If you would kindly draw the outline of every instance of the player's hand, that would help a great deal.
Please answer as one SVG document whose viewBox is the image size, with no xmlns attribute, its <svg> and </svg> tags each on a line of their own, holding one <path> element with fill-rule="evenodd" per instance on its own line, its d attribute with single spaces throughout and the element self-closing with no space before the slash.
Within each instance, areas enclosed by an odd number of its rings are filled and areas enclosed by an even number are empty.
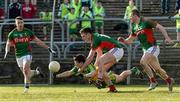
<svg viewBox="0 0 180 102">
<path fill-rule="evenodd" d="M 171 40 L 172 39 L 168 37 L 166 38 L 165 39 L 165 43 L 170 44 L 175 43 Z"/>
<path fill-rule="evenodd" d="M 60 74 L 58 74 L 54 77 L 59 78 L 60 78 Z"/>
<path fill-rule="evenodd" d="M 49 46 L 48 49 L 48 51 L 53 54 L 56 54 L 56 51 L 52 50 Z"/>
<path fill-rule="evenodd" d="M 8 53 L 6 52 L 4 56 L 4 58 L 5 60 Z"/>
<path fill-rule="evenodd" d="M 84 77 L 85 76 L 81 73 L 78 74 L 78 75 L 80 79 L 83 79 Z"/>
<path fill-rule="evenodd" d="M 116 39 L 120 42 L 123 42 L 124 44 L 125 39 L 122 37 L 118 37 L 118 39 Z"/>
</svg>

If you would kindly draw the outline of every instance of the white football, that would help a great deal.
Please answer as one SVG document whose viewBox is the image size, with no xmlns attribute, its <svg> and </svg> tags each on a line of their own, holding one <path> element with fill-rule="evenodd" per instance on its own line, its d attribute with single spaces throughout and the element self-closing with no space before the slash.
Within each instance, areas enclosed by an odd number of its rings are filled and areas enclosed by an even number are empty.
<svg viewBox="0 0 180 102">
<path fill-rule="evenodd" d="M 51 61 L 49 64 L 49 70 L 52 72 L 58 72 L 60 70 L 60 66 L 59 62 L 55 61 Z"/>
</svg>

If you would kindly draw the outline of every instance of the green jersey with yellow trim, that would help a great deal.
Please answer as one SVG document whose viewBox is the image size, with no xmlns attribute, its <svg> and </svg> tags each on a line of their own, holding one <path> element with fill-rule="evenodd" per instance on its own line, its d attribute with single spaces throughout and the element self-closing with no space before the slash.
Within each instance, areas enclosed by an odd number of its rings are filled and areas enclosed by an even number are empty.
<svg viewBox="0 0 180 102">
<path fill-rule="evenodd" d="M 33 38 L 34 40 L 34 33 L 30 30 L 26 28 L 25 27 L 23 31 L 17 31 L 17 29 L 12 30 L 8 35 L 8 40 L 11 41 L 15 48 L 15 54 L 17 58 L 19 58 L 26 55 L 31 54 L 31 51 L 30 42 Z"/>
<path fill-rule="evenodd" d="M 84 73 L 85 74 L 92 73 L 90 72 L 96 71 L 96 69 L 94 65 L 90 64 L 85 68 Z M 69 71 L 74 75 L 76 75 L 78 72 L 79 68 L 75 66 Z"/>
</svg>

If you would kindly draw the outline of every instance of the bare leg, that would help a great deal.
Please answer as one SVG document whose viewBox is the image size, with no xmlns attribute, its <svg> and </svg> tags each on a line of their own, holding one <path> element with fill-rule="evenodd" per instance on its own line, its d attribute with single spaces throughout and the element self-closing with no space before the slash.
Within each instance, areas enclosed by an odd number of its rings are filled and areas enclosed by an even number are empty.
<svg viewBox="0 0 180 102">
<path fill-rule="evenodd" d="M 116 77 L 116 83 L 118 83 L 124 81 L 127 77 L 131 75 L 133 73 L 129 70 L 125 70 L 127 71 L 123 71 L 120 75 L 114 74 Z"/>
<path fill-rule="evenodd" d="M 110 91 L 115 91 L 116 90 L 113 84 L 108 75 L 106 71 L 106 69 L 104 69 L 105 65 L 106 64 L 111 63 L 115 63 L 116 61 L 114 55 L 110 54 L 112 53 L 107 52 L 106 54 L 102 55 L 97 63 L 98 63 L 98 67 L 99 69 L 98 74 L 98 78 L 102 79 L 106 79 L 104 81 L 106 82 L 110 89 Z"/>
<path fill-rule="evenodd" d="M 151 61 L 152 59 L 153 61 L 152 57 L 155 56 L 150 53 L 145 53 L 142 58 L 140 62 L 141 66 L 145 69 L 144 70 L 148 76 L 150 81 L 150 85 L 148 89 L 148 90 L 152 90 L 155 89 L 158 84 L 155 78 L 151 69 L 149 65 Z"/>
<path fill-rule="evenodd" d="M 143 68 L 145 72 L 148 76 L 150 79 L 154 77 L 153 73 L 151 69 L 148 64 L 149 64 L 152 59 L 151 56 L 152 58 L 152 54 L 148 53 L 145 53 L 142 57 L 140 63 L 140 64 Z"/>
</svg>

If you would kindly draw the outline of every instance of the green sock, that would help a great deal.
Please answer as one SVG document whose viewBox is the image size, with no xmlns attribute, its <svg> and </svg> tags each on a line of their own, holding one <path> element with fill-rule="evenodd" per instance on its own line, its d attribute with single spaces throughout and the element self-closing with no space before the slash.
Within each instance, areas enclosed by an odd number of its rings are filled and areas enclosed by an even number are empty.
<svg viewBox="0 0 180 102">
<path fill-rule="evenodd" d="M 137 75 L 141 74 L 140 73 L 140 70 L 136 67 L 132 67 L 134 68 L 130 69 L 132 73 L 132 74 Z"/>
</svg>

